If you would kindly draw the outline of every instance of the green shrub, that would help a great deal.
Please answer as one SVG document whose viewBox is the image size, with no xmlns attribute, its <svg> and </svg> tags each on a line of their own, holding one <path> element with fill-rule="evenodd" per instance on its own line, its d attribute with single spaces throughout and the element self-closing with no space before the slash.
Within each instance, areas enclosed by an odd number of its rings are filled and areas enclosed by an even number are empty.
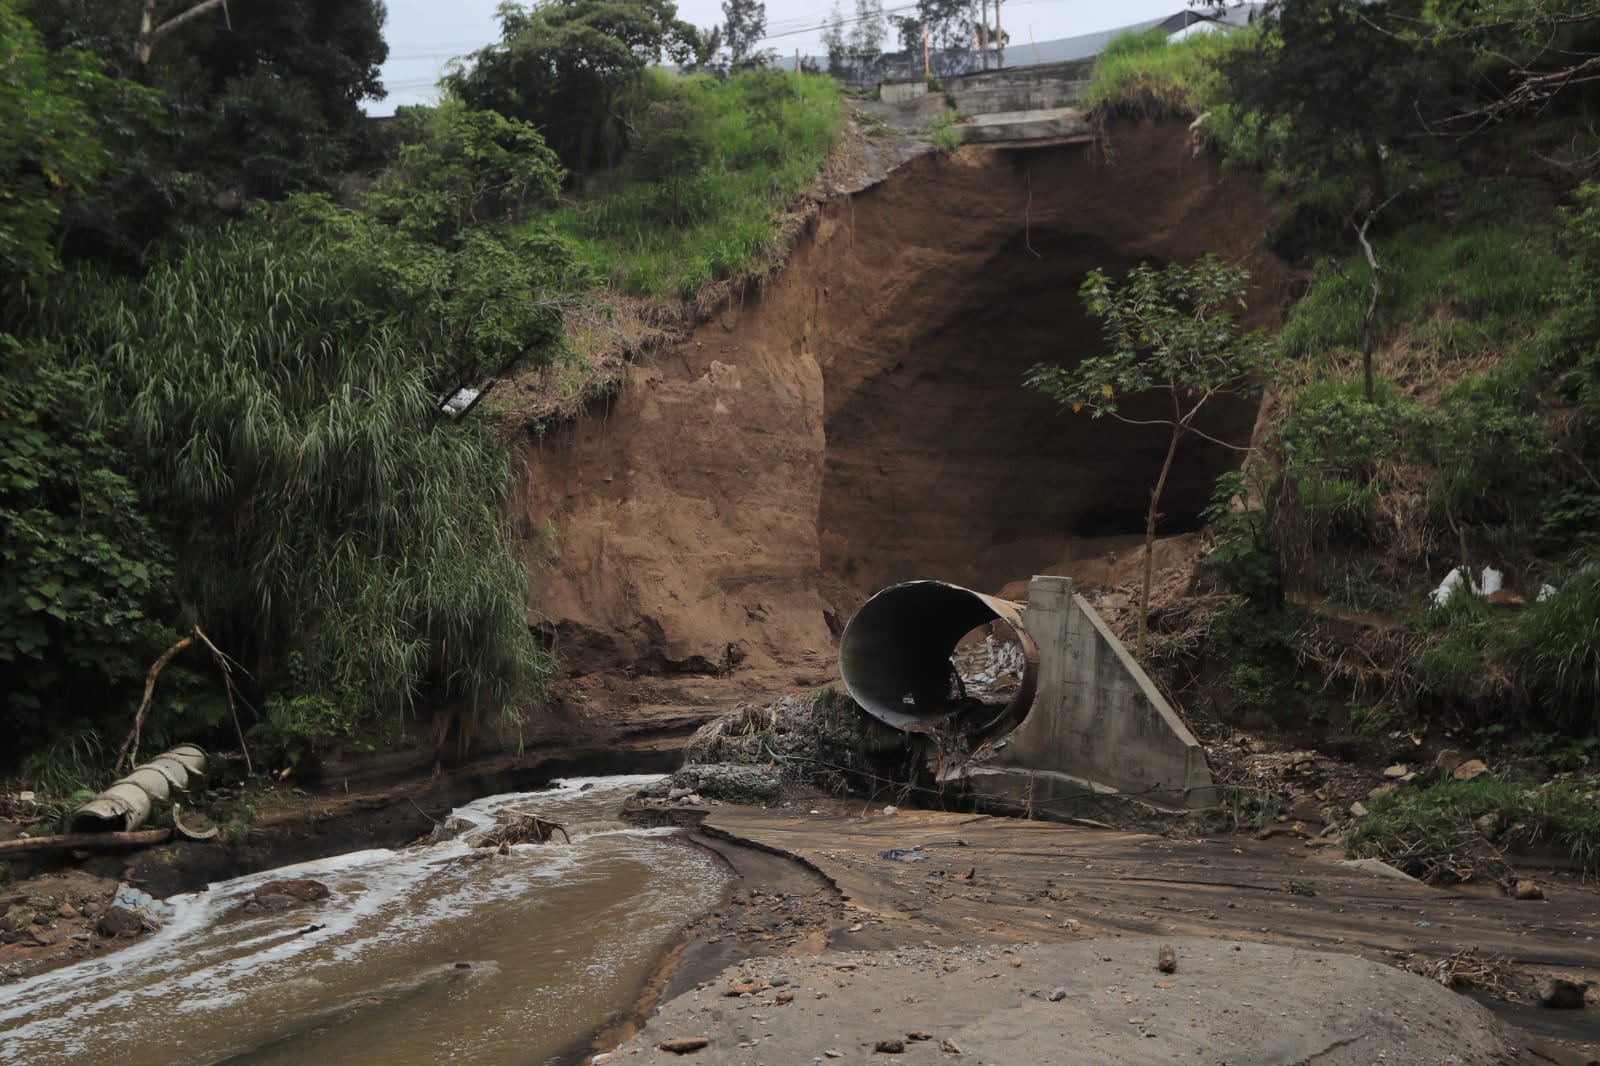
<svg viewBox="0 0 1600 1066">
<path fill-rule="evenodd" d="M 121 424 L 119 411 L 104 429 L 89 423 L 95 389 L 93 370 L 58 368 L 47 350 L 25 348 L 0 335 L 0 569 L 0 705 L 7 716 L 10 752 L 19 753 L 60 727 L 63 708 L 94 707 L 94 719 L 118 707 L 112 693 L 143 675 L 149 661 L 174 639 L 159 619 L 173 617 L 172 553 L 147 511 L 147 498 L 132 479 L 130 465 L 110 439 Z"/>
<path fill-rule="evenodd" d="M 1551 595 L 1528 605 L 1504 636 L 1504 658 L 1531 700 L 1531 715 L 1535 721 L 1580 734 L 1600 735 L 1600 565 L 1592 564 L 1560 583 Z"/>
<path fill-rule="evenodd" d="M 1381 858 L 1416 876 L 1435 881 L 1458 879 L 1465 870 L 1499 868 L 1499 852 L 1509 845 L 1526 847 L 1549 841 L 1561 845 L 1589 876 L 1600 875 L 1600 797 L 1576 784 L 1556 783 L 1542 785 L 1484 775 L 1469 781 L 1445 781 L 1420 789 L 1398 789 L 1377 795 L 1368 802 L 1369 813 L 1347 832 L 1344 845 L 1352 856 Z M 1474 821 L 1486 815 L 1497 815 L 1508 836 L 1494 841 L 1486 840 Z"/>
<path fill-rule="evenodd" d="M 962 136 L 956 127 L 961 116 L 955 109 L 949 108 L 934 118 L 930 128 L 930 140 L 936 151 L 942 154 L 952 152 L 962 144 Z"/>
<path fill-rule="evenodd" d="M 1286 615 L 1242 600 L 1227 603 L 1212 618 L 1206 648 L 1206 659 L 1223 667 L 1226 687 L 1237 711 L 1258 716 L 1276 725 L 1296 725 L 1292 711 L 1303 703 L 1298 670 L 1299 637 Z"/>
<path fill-rule="evenodd" d="M 536 695 L 549 666 L 525 625 L 526 576 L 504 545 L 500 510 L 510 483 L 510 462 L 477 418 L 455 422 L 440 413 L 439 397 L 460 384 L 462 370 L 516 335 L 502 324 L 523 321 L 532 339 L 548 327 L 536 297 L 519 285 L 537 259 L 461 286 L 480 313 L 454 319 L 451 271 L 466 269 L 473 253 L 464 248 L 424 279 L 435 248 L 314 212 L 273 225 L 257 220 L 203 235 L 137 282 L 81 271 L 62 286 L 52 311 L 69 367 L 95 381 L 86 428 L 113 433 L 148 508 L 172 537 L 175 593 L 185 617 L 197 621 L 270 694 L 281 694 L 291 653 L 302 655 L 316 695 L 350 696 L 364 717 L 394 716 L 418 700 L 463 698 L 475 706 L 511 712 Z"/>
<path fill-rule="evenodd" d="M 1218 586 L 1264 605 L 1275 602 L 1279 596 L 1280 578 L 1277 556 L 1270 537 L 1267 512 L 1258 502 L 1259 493 L 1244 471 L 1227 472 L 1219 477 L 1209 505 L 1204 514 L 1215 541 L 1207 557 Z"/>
<path fill-rule="evenodd" d="M 1435 410 L 1430 412 L 1419 438 L 1421 457 L 1430 464 L 1430 498 L 1452 523 L 1468 519 L 1481 523 L 1516 522 L 1527 517 L 1545 499 L 1554 471 L 1555 446 L 1548 436 L 1531 390 L 1516 366 L 1504 366 L 1489 374 L 1468 378 L 1446 392 Z"/>
</svg>

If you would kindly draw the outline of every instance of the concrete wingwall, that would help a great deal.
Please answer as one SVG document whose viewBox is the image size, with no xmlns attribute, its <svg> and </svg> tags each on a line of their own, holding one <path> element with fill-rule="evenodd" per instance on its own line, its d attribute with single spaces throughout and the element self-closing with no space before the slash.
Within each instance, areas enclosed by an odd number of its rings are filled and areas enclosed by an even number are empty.
<svg viewBox="0 0 1600 1066">
<path fill-rule="evenodd" d="M 1042 804 L 1095 797 L 1124 796 L 1161 805 L 1193 809 L 1214 806 L 1218 801 L 1203 749 L 1133 657 L 1066 577 L 1034 576 L 1023 621 L 1039 652 L 1037 693 L 1028 714 L 1017 728 L 974 756 L 962 773 L 975 791 L 1025 804 Z"/>
</svg>

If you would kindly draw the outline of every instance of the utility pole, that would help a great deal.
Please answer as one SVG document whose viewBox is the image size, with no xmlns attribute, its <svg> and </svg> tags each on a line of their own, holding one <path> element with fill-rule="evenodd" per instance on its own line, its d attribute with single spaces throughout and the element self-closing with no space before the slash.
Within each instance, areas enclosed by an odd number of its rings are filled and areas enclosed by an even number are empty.
<svg viewBox="0 0 1600 1066">
<path fill-rule="evenodd" d="M 978 41 L 981 59 L 981 69 L 988 70 L 988 8 L 989 0 L 981 0 L 980 25 Z M 998 0 L 996 0 L 996 7 L 998 7 Z"/>
<path fill-rule="evenodd" d="M 997 59 L 997 68 L 1003 68 L 1004 46 L 1005 39 L 1001 23 L 1001 0 L 994 0 L 995 26 L 994 38 L 996 43 Z"/>
</svg>

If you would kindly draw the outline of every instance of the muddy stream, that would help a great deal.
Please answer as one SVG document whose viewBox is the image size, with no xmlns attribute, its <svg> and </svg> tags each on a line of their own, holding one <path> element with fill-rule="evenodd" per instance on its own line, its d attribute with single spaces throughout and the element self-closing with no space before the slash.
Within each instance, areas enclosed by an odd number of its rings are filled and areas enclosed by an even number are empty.
<svg viewBox="0 0 1600 1066">
<path fill-rule="evenodd" d="M 159 1066 L 222 1063 L 254 1066 L 469 1063 L 486 1065 L 570 1062 L 594 1032 L 628 1011 L 665 947 L 691 918 L 716 904 L 728 875 L 718 861 L 667 829 L 629 829 L 613 817 L 622 799 L 653 777 L 571 779 L 552 791 L 485 798 L 454 811 L 456 817 L 487 825 L 504 806 L 537 813 L 567 826 L 572 844 L 525 845 L 478 861 L 451 861 L 474 851 L 459 840 L 397 850 L 368 850 L 241 877 L 171 901 L 177 911 L 162 930 L 120 953 L 43 974 L 0 991 L 0 1063 Z M 245 913 L 241 905 L 258 884 L 287 877 L 315 878 L 332 890 L 327 899 L 288 911 Z"/>
</svg>

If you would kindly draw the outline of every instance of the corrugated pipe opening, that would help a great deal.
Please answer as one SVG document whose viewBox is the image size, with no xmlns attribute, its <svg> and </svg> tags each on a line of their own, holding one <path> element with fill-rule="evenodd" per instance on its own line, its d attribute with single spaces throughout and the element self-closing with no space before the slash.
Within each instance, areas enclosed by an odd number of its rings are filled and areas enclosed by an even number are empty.
<svg viewBox="0 0 1600 1066">
<path fill-rule="evenodd" d="M 953 732 L 972 737 L 997 736 L 1022 722 L 1035 694 L 1038 653 L 1022 622 L 1022 606 L 943 582 L 919 581 L 889 587 L 872 597 L 852 617 L 841 635 L 839 667 L 848 692 L 865 711 L 892 727 L 907 732 Z"/>
</svg>

